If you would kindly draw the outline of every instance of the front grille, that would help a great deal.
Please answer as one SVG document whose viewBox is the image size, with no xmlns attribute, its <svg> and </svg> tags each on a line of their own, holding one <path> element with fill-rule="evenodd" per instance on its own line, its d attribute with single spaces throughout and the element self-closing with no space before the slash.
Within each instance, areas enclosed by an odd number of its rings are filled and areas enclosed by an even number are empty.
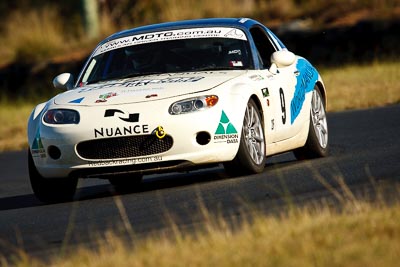
<svg viewBox="0 0 400 267">
<path fill-rule="evenodd" d="M 100 139 L 86 141 L 82 142 L 77 145 L 77 152 L 82 158 L 89 159 L 111 159 L 124 158 L 137 157 L 158 154 L 169 150 L 173 144 L 173 140 L 171 136 L 167 135 L 164 138 L 160 139 L 154 135 L 141 135 L 137 136 L 119 137 L 114 138 Z"/>
</svg>

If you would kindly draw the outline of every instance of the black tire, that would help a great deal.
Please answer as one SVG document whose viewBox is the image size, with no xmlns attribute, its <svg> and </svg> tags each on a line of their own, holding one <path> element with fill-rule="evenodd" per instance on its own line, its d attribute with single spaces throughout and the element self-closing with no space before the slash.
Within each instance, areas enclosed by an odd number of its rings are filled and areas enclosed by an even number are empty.
<svg viewBox="0 0 400 267">
<path fill-rule="evenodd" d="M 258 108 L 254 101 L 250 99 L 247 105 L 244 117 L 243 124 L 238 153 L 232 161 L 224 163 L 224 167 L 227 173 L 232 176 L 260 173 L 264 170 L 266 161 L 265 142 L 265 138 L 263 121 Z"/>
<path fill-rule="evenodd" d="M 129 174 L 116 176 L 110 177 L 108 179 L 110 183 L 111 184 L 115 187 L 116 191 L 123 192 L 133 190 L 138 188 L 141 184 L 143 180 L 143 175 L 134 173 L 135 174 Z"/>
<path fill-rule="evenodd" d="M 28 167 L 31 186 L 34 193 L 37 198 L 41 201 L 45 203 L 54 203 L 70 201 L 72 200 L 76 190 L 78 178 L 43 178 L 37 170 L 32 157 L 30 150 L 28 150 Z"/>
<path fill-rule="evenodd" d="M 308 159 L 323 157 L 327 156 L 329 152 L 328 131 L 328 127 L 326 115 L 326 105 L 317 86 L 314 87 L 313 94 L 311 103 L 310 116 L 309 131 L 306 143 L 304 146 L 293 151 L 296 158 L 301 160 Z"/>
</svg>

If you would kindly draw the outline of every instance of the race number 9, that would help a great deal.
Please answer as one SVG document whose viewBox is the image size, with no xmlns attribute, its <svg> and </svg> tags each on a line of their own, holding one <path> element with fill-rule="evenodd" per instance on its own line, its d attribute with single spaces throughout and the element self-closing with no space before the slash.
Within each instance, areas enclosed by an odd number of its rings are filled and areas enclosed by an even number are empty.
<svg viewBox="0 0 400 267">
<path fill-rule="evenodd" d="M 280 88 L 280 99 L 281 103 L 282 119 L 282 123 L 285 124 L 286 122 L 286 111 L 285 100 L 284 93 L 282 88 Z"/>
</svg>

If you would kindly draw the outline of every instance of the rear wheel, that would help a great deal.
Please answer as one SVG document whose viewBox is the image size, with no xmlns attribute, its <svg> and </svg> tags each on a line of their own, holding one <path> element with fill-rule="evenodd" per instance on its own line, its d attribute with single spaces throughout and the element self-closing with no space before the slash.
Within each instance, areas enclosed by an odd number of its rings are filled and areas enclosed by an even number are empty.
<svg viewBox="0 0 400 267">
<path fill-rule="evenodd" d="M 238 153 L 232 161 L 224 163 L 224 167 L 227 173 L 231 175 L 238 175 L 259 173 L 262 172 L 265 166 L 266 158 L 264 129 L 260 112 L 254 101 L 251 98 L 247 105 L 244 118 Z"/>
<path fill-rule="evenodd" d="M 310 123 L 308 137 L 305 146 L 304 146 L 293 151 L 297 159 L 309 159 L 327 156 L 329 147 L 328 140 L 328 127 L 324 101 L 319 90 L 317 86 L 313 89 L 310 114 Z"/>
<path fill-rule="evenodd" d="M 33 160 L 32 155 L 30 151 L 28 151 L 28 167 L 31 186 L 34 193 L 37 198 L 41 201 L 47 203 L 52 203 L 63 202 L 72 200 L 76 190 L 78 178 L 43 178 L 37 170 Z"/>
</svg>

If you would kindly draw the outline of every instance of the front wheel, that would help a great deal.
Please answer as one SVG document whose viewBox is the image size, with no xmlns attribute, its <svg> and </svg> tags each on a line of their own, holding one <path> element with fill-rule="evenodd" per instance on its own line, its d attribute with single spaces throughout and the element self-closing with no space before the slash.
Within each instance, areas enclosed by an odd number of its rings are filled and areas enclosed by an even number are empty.
<svg viewBox="0 0 400 267">
<path fill-rule="evenodd" d="M 329 147 L 328 142 L 328 127 L 326 113 L 325 108 L 325 104 L 317 86 L 313 89 L 310 114 L 310 120 L 308 137 L 305 146 L 304 146 L 293 151 L 297 159 L 310 159 L 327 156 Z"/>
<path fill-rule="evenodd" d="M 32 155 L 30 151 L 28 151 L 28 167 L 31 186 L 34 193 L 37 198 L 41 201 L 47 203 L 52 203 L 63 202 L 72 200 L 76 190 L 78 178 L 43 178 L 37 170 L 33 160 Z"/>
<path fill-rule="evenodd" d="M 239 175 L 261 173 L 265 166 L 266 160 L 264 128 L 260 112 L 254 101 L 251 98 L 247 105 L 244 118 L 238 153 L 232 161 L 224 163 L 224 167 L 227 173 L 231 175 Z"/>
</svg>

